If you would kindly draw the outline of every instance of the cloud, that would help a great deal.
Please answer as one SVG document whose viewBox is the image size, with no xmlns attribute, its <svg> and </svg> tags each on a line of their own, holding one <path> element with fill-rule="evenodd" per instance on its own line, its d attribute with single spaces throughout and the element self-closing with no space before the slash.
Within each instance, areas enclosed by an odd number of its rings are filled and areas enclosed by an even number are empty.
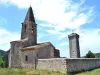
<svg viewBox="0 0 100 75">
<path fill-rule="evenodd" d="M 40 20 L 46 21 L 50 24 L 53 24 L 48 26 L 55 29 L 51 30 L 51 31 L 55 31 L 53 32 L 57 31 L 60 32 L 58 31 L 63 31 L 68 28 L 70 29 L 74 29 L 84 25 L 85 24 L 89 23 L 91 20 L 91 18 L 94 14 L 94 7 L 88 7 L 90 8 L 84 7 L 81 6 L 84 5 L 84 2 L 81 0 L 80 3 L 74 3 L 70 0 L 62 0 L 62 4 L 61 2 L 60 4 L 61 0 L 55 1 L 57 0 L 47 0 L 49 1 L 42 2 L 42 3 L 38 9 L 35 9 L 34 7 L 36 19 L 37 18 Z M 48 27 L 47 23 L 46 25 L 43 26 Z M 50 30 L 48 31 L 51 33 Z"/>
<path fill-rule="evenodd" d="M 90 6 L 86 7 L 88 6 L 83 4 L 85 4 L 85 0 L 80 0 L 77 2 L 72 1 L 74 0 L 19 0 L 21 1 L 15 0 L 0 0 L 0 3 L 12 5 L 16 5 L 19 9 L 26 8 L 28 8 L 31 3 L 31 7 L 32 6 L 34 11 L 35 17 L 39 20 L 47 22 L 47 24 L 38 24 L 43 27 L 47 27 L 52 28 L 52 30 L 48 29 L 47 32 L 50 34 L 58 34 L 62 37 L 67 37 L 64 35 L 67 35 L 63 33 L 63 36 L 61 31 L 65 31 L 67 29 L 72 29 L 70 30 L 78 28 L 86 24 L 91 22 L 94 18 L 95 13 L 94 10 L 94 6 Z M 61 38 L 60 39 L 61 41 Z"/>
<path fill-rule="evenodd" d="M 10 47 L 10 42 L 15 40 L 19 40 L 20 39 L 20 35 L 18 33 L 14 32 L 10 32 L 7 30 L 2 28 L 2 30 L 0 27 L 0 49 L 5 50 L 5 51 L 9 49 Z"/>
<path fill-rule="evenodd" d="M 95 16 L 94 8 L 96 7 L 92 6 L 91 6 L 87 8 L 86 4 L 84 7 L 85 0 L 79 0 L 81 1 L 77 3 L 76 1 L 76 3 L 71 0 L 65 0 L 67 1 L 63 0 L 64 1 L 58 0 L 58 1 L 54 3 L 53 1 L 57 1 L 55 0 L 50 0 L 50 3 L 49 0 L 47 1 L 49 2 L 42 2 L 41 7 L 40 5 L 40 9 L 38 6 L 38 10 L 34 8 L 35 12 L 36 19 L 37 17 L 39 20 L 46 21 L 49 23 L 47 24 L 39 24 L 44 27 L 52 28 L 53 29 L 49 29 L 46 31 L 50 34 L 59 34 L 60 38 L 57 40 L 61 40 L 67 36 L 67 34 L 71 32 L 71 31 L 67 33 L 68 32 L 64 30 L 68 30 L 67 29 L 73 30 L 79 28 L 84 25 L 89 23 L 92 22 Z M 65 33 L 64 33 L 60 31 L 64 31 Z M 54 5 L 52 4 L 53 2 L 54 4 Z M 62 3 L 59 2 L 61 1 Z M 57 6 L 58 5 L 60 6 Z"/>
<path fill-rule="evenodd" d="M 72 1 L 74 0 L 19 0 L 21 1 L 15 0 L 0 0 L 1 1 L 0 3 L 4 3 L 7 4 L 7 3 L 11 5 L 16 5 L 20 8 L 25 8 L 29 7 L 30 3 L 32 7 L 33 7 L 35 15 L 36 18 L 42 21 L 46 21 L 50 24 L 54 24 L 49 27 L 51 27 L 55 29 L 53 30 L 61 31 L 65 30 L 67 28 L 74 29 L 79 27 L 90 22 L 91 21 L 91 17 L 94 18 L 92 17 L 94 13 L 94 8 L 95 7 L 91 6 L 87 8 L 86 5 L 84 7 L 85 0 L 80 0 L 77 2 Z"/>
</svg>

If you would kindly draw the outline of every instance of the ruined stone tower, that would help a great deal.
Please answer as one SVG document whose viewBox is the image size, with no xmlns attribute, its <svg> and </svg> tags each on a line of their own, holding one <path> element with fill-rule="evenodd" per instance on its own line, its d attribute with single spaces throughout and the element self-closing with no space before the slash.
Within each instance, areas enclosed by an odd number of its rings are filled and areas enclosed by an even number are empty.
<svg viewBox="0 0 100 75">
<path fill-rule="evenodd" d="M 70 58 L 80 58 L 80 53 L 79 40 L 79 35 L 75 33 L 71 33 L 73 34 L 68 35 L 69 40 L 70 52 Z"/>
<path fill-rule="evenodd" d="M 26 15 L 24 22 L 22 24 L 22 29 L 21 36 L 21 40 L 26 39 L 24 38 L 28 38 L 30 41 L 29 40 L 29 45 L 27 46 L 36 45 L 37 41 L 37 26 L 35 22 L 35 19 L 33 13 L 32 7 L 30 6 Z"/>
</svg>

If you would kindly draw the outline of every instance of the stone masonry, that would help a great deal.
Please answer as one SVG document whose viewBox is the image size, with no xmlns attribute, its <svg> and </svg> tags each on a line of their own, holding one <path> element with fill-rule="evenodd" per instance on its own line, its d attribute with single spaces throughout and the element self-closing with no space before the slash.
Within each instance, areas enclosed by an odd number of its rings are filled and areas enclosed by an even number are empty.
<svg viewBox="0 0 100 75">
<path fill-rule="evenodd" d="M 70 53 L 70 58 L 80 58 L 80 53 L 79 40 L 79 35 L 75 33 L 71 33 L 73 34 L 68 35 L 69 41 Z"/>
<path fill-rule="evenodd" d="M 49 59 L 39 59 L 37 65 L 37 67 L 36 68 L 41 70 L 41 69 L 45 70 L 56 71 L 64 73 L 70 73 L 75 72 L 86 71 L 96 68 L 100 67 L 100 59 L 92 58 L 68 58 L 70 59 L 64 58 L 53 58 Z"/>
</svg>

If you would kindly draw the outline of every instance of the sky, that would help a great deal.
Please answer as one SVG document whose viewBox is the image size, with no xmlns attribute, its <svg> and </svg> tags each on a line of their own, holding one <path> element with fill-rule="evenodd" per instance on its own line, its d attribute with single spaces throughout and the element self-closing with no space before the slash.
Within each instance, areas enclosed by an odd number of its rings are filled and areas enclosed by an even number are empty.
<svg viewBox="0 0 100 75">
<path fill-rule="evenodd" d="M 16 40 L 20 40 L 21 32 L 21 24 L 24 20 L 28 9 L 31 4 L 35 18 L 35 19 L 37 26 L 37 41 L 38 43 L 43 42 L 51 42 L 56 48 L 60 50 L 60 56 L 63 57 L 69 57 L 69 42 L 68 35 L 72 33 L 73 31 L 78 34 L 80 35 L 79 41 L 80 45 L 80 48 L 81 56 L 83 56 L 90 50 L 95 53 L 96 53 L 100 52 L 100 15 L 99 0 L 19 0 L 0 0 L 0 49 L 7 51 L 10 47 L 10 42 Z"/>
</svg>

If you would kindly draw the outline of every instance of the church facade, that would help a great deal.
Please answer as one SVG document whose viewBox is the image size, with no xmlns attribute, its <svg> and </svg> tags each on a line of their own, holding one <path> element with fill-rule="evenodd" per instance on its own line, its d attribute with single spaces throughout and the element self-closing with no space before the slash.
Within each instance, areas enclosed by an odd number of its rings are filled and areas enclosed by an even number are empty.
<svg viewBox="0 0 100 75">
<path fill-rule="evenodd" d="M 55 58 L 59 58 L 60 56 L 59 50 L 58 50 L 49 42 L 41 43 L 37 43 L 37 23 L 36 25 L 35 20 L 33 12 L 32 7 L 29 7 L 29 8 L 24 21 L 22 24 L 21 39 L 21 40 L 14 41 L 10 42 L 11 46 L 9 54 L 9 60 L 8 58 L 9 63 L 9 67 L 22 67 L 22 68 L 26 67 L 31 66 L 31 68 L 34 68 L 34 64 L 36 64 L 36 60 L 38 59 L 42 59 Z"/>
</svg>

